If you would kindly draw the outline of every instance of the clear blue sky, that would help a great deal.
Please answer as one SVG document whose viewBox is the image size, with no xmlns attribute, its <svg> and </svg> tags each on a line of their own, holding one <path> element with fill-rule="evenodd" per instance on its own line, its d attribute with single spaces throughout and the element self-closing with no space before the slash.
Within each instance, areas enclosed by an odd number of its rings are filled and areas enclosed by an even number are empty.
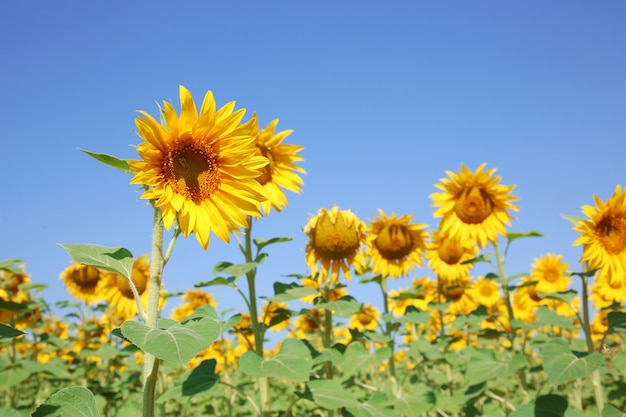
<svg viewBox="0 0 626 417">
<path fill-rule="evenodd" d="M 256 237 L 293 236 L 295 241 L 271 248 L 269 257 L 259 274 L 259 293 L 271 296 L 270 283 L 292 273 L 305 273 L 303 225 L 320 208 L 336 204 L 369 221 L 379 208 L 390 212 L 415 214 L 415 221 L 436 227 L 429 195 L 446 170 L 456 171 L 462 162 L 473 170 L 482 162 L 498 169 L 504 184 L 516 184 L 520 210 L 511 230 L 538 230 L 546 236 L 514 243 L 506 268 L 510 274 L 527 270 L 535 257 L 547 252 L 562 253 L 575 271 L 581 248 L 571 247 L 576 235 L 560 214 L 579 214 L 581 205 L 593 203 L 593 193 L 606 200 L 617 184 L 626 185 L 626 2 L 508 1 L 468 1 L 212 2 L 208 1 L 148 2 L 21 1 L 4 3 L 0 15 L 0 111 L 3 151 L 0 166 L 0 259 L 23 258 L 33 281 L 51 285 L 44 294 L 51 302 L 68 297 L 57 276 L 70 263 L 67 253 L 56 243 L 92 243 L 129 248 L 136 256 L 149 252 L 152 213 L 126 175 L 86 157 L 78 148 L 134 159 L 138 156 L 130 145 L 140 143 L 133 124 L 139 108 L 157 115 L 157 102 L 178 100 L 178 84 L 186 85 L 198 101 L 211 88 L 219 105 L 232 101 L 258 114 L 262 125 L 280 117 L 279 128 L 296 130 L 286 142 L 302 145 L 306 174 L 303 195 L 288 194 L 290 208 L 256 223 Z M 218 260 L 240 261 L 240 251 L 213 238 L 208 253 L 192 238 L 179 241 L 165 273 L 166 290 L 183 291 L 197 282 L 212 278 L 211 269 Z M 219 305 L 244 308 L 237 294 L 229 289 L 218 289 Z M 354 295 L 378 302 L 376 288 L 351 286 Z M 407 287 L 411 279 L 395 280 L 391 287 Z"/>
</svg>

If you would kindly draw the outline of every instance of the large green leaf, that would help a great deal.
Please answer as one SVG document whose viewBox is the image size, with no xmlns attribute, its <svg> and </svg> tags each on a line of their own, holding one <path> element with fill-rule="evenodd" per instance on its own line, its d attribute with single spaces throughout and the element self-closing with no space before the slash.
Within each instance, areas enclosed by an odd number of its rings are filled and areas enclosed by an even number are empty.
<svg viewBox="0 0 626 417">
<path fill-rule="evenodd" d="M 215 386 L 219 380 L 220 376 L 215 373 L 216 361 L 215 359 L 211 359 L 202 361 L 196 368 L 192 370 L 187 378 L 182 385 L 182 396 L 189 396 L 205 391 L 209 390 Z"/>
<path fill-rule="evenodd" d="M 92 152 L 80 149 L 81 151 L 92 157 L 97 160 L 107 165 L 124 172 L 132 174 L 133 172 L 129 165 L 127 161 L 118 158 L 107 154 L 97 153 Z"/>
<path fill-rule="evenodd" d="M 24 262 L 20 259 L 7 259 L 9 260 L 0 261 L 0 270 L 4 270 L 17 274 L 19 274 L 23 272 L 21 268 L 15 265 Z"/>
<path fill-rule="evenodd" d="M 343 407 L 358 407 L 359 402 L 355 396 L 338 382 L 334 380 L 315 380 L 307 382 L 307 386 L 313 397 L 314 402 L 321 407 L 331 410 Z"/>
<path fill-rule="evenodd" d="M 239 367 L 241 371 L 253 377 L 271 377 L 284 378 L 293 381 L 300 382 L 309 380 L 309 375 L 312 365 L 312 360 L 310 352 L 306 345 L 298 339 L 288 338 L 282 342 L 279 352 L 277 355 L 269 359 L 262 359 L 256 352 L 248 351 L 240 358 Z"/>
<path fill-rule="evenodd" d="M 302 298 L 303 297 L 314 295 L 318 293 L 318 290 L 314 288 L 301 285 L 297 283 L 285 284 L 286 283 L 274 282 L 274 296 L 269 298 L 268 301 L 281 302 L 285 302 Z"/>
<path fill-rule="evenodd" d="M 548 394 L 536 398 L 536 399 L 519 407 L 508 416 L 511 417 L 565 417 L 565 413 L 568 407 L 567 399 L 564 397 L 552 394 Z"/>
<path fill-rule="evenodd" d="M 0 323 L 0 340 L 4 338 L 11 338 L 19 336 L 25 334 L 25 333 L 19 330 L 7 325 Z"/>
<path fill-rule="evenodd" d="M 22 415 L 18 410 L 10 408 L 2 407 L 0 407 L 0 416 L 5 417 L 22 417 Z"/>
<path fill-rule="evenodd" d="M 344 377 L 347 377 L 356 372 L 363 371 L 367 372 L 367 366 L 375 360 L 375 356 L 366 350 L 362 343 L 353 343 L 347 347 L 341 356 L 341 358 L 337 364 L 338 368 L 344 373 Z"/>
<path fill-rule="evenodd" d="M 556 338 L 549 341 L 545 344 L 541 351 L 541 356 L 544 367 L 552 384 L 557 385 L 573 380 L 586 377 L 601 366 L 604 361 L 604 356 L 596 352 L 586 355 L 576 355 L 570 348 L 565 340 Z"/>
<path fill-rule="evenodd" d="M 469 385 L 473 385 L 493 378 L 505 372 L 507 366 L 507 362 L 496 359 L 494 351 L 486 348 L 484 349 L 478 349 L 472 352 L 467 367 L 465 378 L 465 382 Z"/>
<path fill-rule="evenodd" d="M 507 233 L 507 237 L 509 244 L 513 241 L 520 238 L 529 237 L 540 237 L 544 236 L 540 233 L 536 231 L 530 230 L 532 231 L 522 232 L 511 232 Z"/>
<path fill-rule="evenodd" d="M 257 252 L 259 252 L 266 246 L 271 244 L 285 242 L 292 241 L 293 239 L 294 238 L 284 237 L 275 237 L 277 238 L 266 239 L 268 240 L 264 239 L 255 238 L 253 241 L 257 248 Z"/>
<path fill-rule="evenodd" d="M 625 414 L 614 407 L 610 405 L 606 405 L 602 410 L 602 417 L 624 417 Z"/>
<path fill-rule="evenodd" d="M 415 383 L 410 385 L 410 390 L 403 390 L 402 395 L 396 399 L 395 404 L 396 409 L 402 416 L 409 417 L 419 417 L 430 410 L 436 405 L 437 399 L 436 392 L 426 385 L 419 383 Z"/>
<path fill-rule="evenodd" d="M 73 260 L 78 263 L 95 267 L 111 272 L 119 274 L 129 279 L 131 278 L 132 267 L 133 263 L 133 254 L 128 250 L 121 247 L 109 247 L 93 244 L 60 244 L 68 253 Z"/>
<path fill-rule="evenodd" d="M 182 367 L 200 352 L 208 348 L 219 336 L 223 329 L 221 321 L 210 317 L 188 319 L 182 323 L 167 319 L 160 319 L 158 328 L 154 329 L 149 327 L 142 323 L 128 321 L 122 324 L 121 331 L 124 336 L 143 351 L 151 354 L 158 358 Z"/>
<path fill-rule="evenodd" d="M 267 254 L 262 254 L 254 261 L 242 264 L 233 264 L 229 262 L 219 262 L 213 269 L 213 274 L 222 273 L 230 275 L 236 278 L 240 277 L 252 270 L 262 263 L 267 256 Z"/>
<path fill-rule="evenodd" d="M 40 405 L 31 417 L 99 417 L 99 414 L 94 396 L 92 392 L 86 388 L 77 386 L 62 389 L 49 397 L 44 403 Z"/>
</svg>

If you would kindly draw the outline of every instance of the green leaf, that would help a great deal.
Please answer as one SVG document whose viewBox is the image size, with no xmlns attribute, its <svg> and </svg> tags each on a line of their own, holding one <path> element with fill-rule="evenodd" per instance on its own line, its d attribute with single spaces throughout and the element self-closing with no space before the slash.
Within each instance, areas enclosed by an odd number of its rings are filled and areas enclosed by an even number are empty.
<svg viewBox="0 0 626 417">
<path fill-rule="evenodd" d="M 92 152 L 80 149 L 83 152 L 97 160 L 107 165 L 126 173 L 133 174 L 133 170 L 131 169 L 127 161 L 118 158 L 107 154 L 97 153 Z"/>
<path fill-rule="evenodd" d="M 561 301 L 573 306 L 573 301 L 577 294 L 576 290 L 571 289 L 567 291 L 561 292 L 556 292 L 541 294 L 541 299 L 553 299 Z"/>
<path fill-rule="evenodd" d="M 220 285 L 229 286 L 235 288 L 236 288 L 236 284 L 237 278 L 233 277 L 226 278 L 220 277 L 215 278 L 209 281 L 205 281 L 197 283 L 194 284 L 194 287 L 198 288 L 210 286 L 215 286 Z"/>
<path fill-rule="evenodd" d="M 334 380 L 312 380 L 307 383 L 307 386 L 313 397 L 314 402 L 321 407 L 331 410 L 343 407 L 358 407 L 359 402 L 350 391 L 346 390 L 340 383 Z"/>
<path fill-rule="evenodd" d="M 167 319 L 159 319 L 159 328 L 153 329 L 141 323 L 130 321 L 124 322 L 121 327 L 122 334 L 143 351 L 150 353 L 156 357 L 178 366 L 183 367 L 196 355 L 207 348 L 218 338 L 222 331 L 222 321 L 208 317 L 187 319 L 182 323 Z"/>
<path fill-rule="evenodd" d="M 29 310 L 29 306 L 28 303 L 19 303 L 8 301 L 0 301 L 0 310 L 5 310 L 17 312 L 24 312 Z"/>
<path fill-rule="evenodd" d="M 17 410 L 12 408 L 0 407 L 0 416 L 5 417 L 22 417 L 22 414 Z"/>
<path fill-rule="evenodd" d="M 489 380 L 504 373 L 507 367 L 507 362 L 497 359 L 492 349 L 483 348 L 485 349 L 477 349 L 472 352 L 467 367 L 465 378 L 465 382 L 469 385 L 474 385 L 481 382 Z"/>
<path fill-rule="evenodd" d="M 367 351 L 362 343 L 354 343 L 349 345 L 341 356 L 341 358 L 337 364 L 338 368 L 343 372 L 345 378 L 357 372 L 366 370 L 367 366 L 373 362 L 375 358 L 371 353 Z"/>
<path fill-rule="evenodd" d="M 570 215 L 563 215 L 562 213 L 561 217 L 568 221 L 574 226 L 578 226 L 583 220 L 581 217 Z"/>
<path fill-rule="evenodd" d="M 94 395 L 91 391 L 84 387 L 76 386 L 62 389 L 49 397 L 44 403 L 40 405 L 31 417 L 98 417 L 99 415 Z"/>
<path fill-rule="evenodd" d="M 542 306 L 537 309 L 536 314 L 536 325 L 542 325 L 557 326 L 564 329 L 574 329 L 577 327 L 574 323 L 574 317 L 566 317 L 559 314 L 555 311 L 546 306 Z"/>
<path fill-rule="evenodd" d="M 288 242 L 293 240 L 293 238 L 283 237 L 275 237 L 277 238 L 266 239 L 268 240 L 256 238 L 253 241 L 257 248 L 257 252 L 260 252 L 265 246 L 276 243 Z"/>
<path fill-rule="evenodd" d="M 361 311 L 362 303 L 358 301 L 352 296 L 345 296 L 337 300 L 326 303 L 324 302 L 320 302 L 315 306 L 318 308 L 326 308 L 332 310 L 336 316 L 341 317 L 349 317 L 352 315 Z"/>
<path fill-rule="evenodd" d="M 604 417 L 624 417 L 625 413 L 621 412 L 616 408 L 610 405 L 606 405 L 602 410 L 601 416 Z"/>
<path fill-rule="evenodd" d="M 0 387 L 7 388 L 13 387 L 19 385 L 23 381 L 30 376 L 30 372 L 20 364 L 12 366 L 3 368 L 0 369 Z"/>
<path fill-rule="evenodd" d="M 204 391 L 208 391 L 216 385 L 220 378 L 215 372 L 216 363 L 215 359 L 203 360 L 195 369 L 193 369 L 182 385 L 182 396 L 188 396 L 193 395 Z"/>
<path fill-rule="evenodd" d="M 283 341 L 278 354 L 272 358 L 264 360 L 255 352 L 249 351 L 243 354 L 239 362 L 239 367 L 241 371 L 253 377 L 272 377 L 285 378 L 292 381 L 301 382 L 309 380 L 309 373 L 312 366 L 312 360 L 310 352 L 306 345 L 298 339 L 287 338 Z"/>
<path fill-rule="evenodd" d="M 309 287 L 304 286 L 297 283 L 286 284 L 278 282 L 274 282 L 274 296 L 267 299 L 270 301 L 279 302 L 285 302 L 302 298 L 303 297 L 314 295 L 319 292 L 315 288 Z"/>
<path fill-rule="evenodd" d="M 7 338 L 11 338 L 23 335 L 25 333 L 19 330 L 7 325 L 0 323 L 0 339 Z"/>
<path fill-rule="evenodd" d="M 610 311 L 607 316 L 609 331 L 613 331 L 616 328 L 626 328 L 626 313 L 622 311 Z"/>
<path fill-rule="evenodd" d="M 573 353 L 564 339 L 552 339 L 545 344 L 541 351 L 541 356 L 544 367 L 552 384 L 557 385 L 573 380 L 583 378 L 589 375 L 603 364 L 604 360 L 604 356 L 596 352 L 586 355 L 577 355 Z"/>
<path fill-rule="evenodd" d="M 0 261 L 0 270 L 5 270 L 15 274 L 19 274 L 23 272 L 22 268 L 21 267 L 15 265 L 23 262 L 23 260 L 19 259 L 8 259 L 10 260 Z"/>
<path fill-rule="evenodd" d="M 233 264 L 229 262 L 220 262 L 213 268 L 213 273 L 221 273 L 228 274 L 236 278 L 240 277 L 252 270 L 262 263 L 264 259 L 267 255 L 263 254 L 266 256 L 261 256 L 255 261 L 242 264 Z"/>
<path fill-rule="evenodd" d="M 565 417 L 565 413 L 568 407 L 567 399 L 564 397 L 552 394 L 546 394 L 548 395 L 539 396 L 534 400 L 519 407 L 508 416 L 510 417 Z"/>
<path fill-rule="evenodd" d="M 476 257 L 462 262 L 461 264 L 472 264 L 476 263 L 483 262 L 489 263 L 491 260 L 491 255 L 492 254 L 488 253 L 486 254 L 482 254 Z"/>
<path fill-rule="evenodd" d="M 91 266 L 119 274 L 130 280 L 132 274 L 133 256 L 129 250 L 121 247 L 107 247 L 94 244 L 60 244 L 68 253 L 73 260 L 78 263 Z"/>
<path fill-rule="evenodd" d="M 411 417 L 419 417 L 430 410 L 436 405 L 437 399 L 436 392 L 426 385 L 421 383 L 414 383 L 407 389 L 402 391 L 402 396 L 396 399 L 395 404 L 395 408 L 402 416 Z"/>
<path fill-rule="evenodd" d="M 507 237 L 509 245 L 512 241 L 513 241 L 520 238 L 529 237 L 542 237 L 544 236 L 540 233 L 536 231 L 530 230 L 532 231 L 522 232 L 511 232 L 507 233 Z"/>
</svg>

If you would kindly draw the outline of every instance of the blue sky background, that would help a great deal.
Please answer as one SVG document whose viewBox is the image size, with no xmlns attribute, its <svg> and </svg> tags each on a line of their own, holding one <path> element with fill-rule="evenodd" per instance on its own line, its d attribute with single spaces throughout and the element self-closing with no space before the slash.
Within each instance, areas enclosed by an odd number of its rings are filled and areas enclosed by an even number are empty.
<svg viewBox="0 0 626 417">
<path fill-rule="evenodd" d="M 4 3 L 0 15 L 0 111 L 3 151 L 0 166 L 0 259 L 23 258 L 32 281 L 51 285 L 44 293 L 49 302 L 69 298 L 58 278 L 70 260 L 58 243 L 90 243 L 127 247 L 136 255 L 149 253 L 152 215 L 129 176 L 98 163 L 80 152 L 78 148 L 135 159 L 133 145 L 140 142 L 133 123 L 139 109 L 158 114 L 156 102 L 173 101 L 178 109 L 178 85 L 185 85 L 199 101 L 210 88 L 220 106 L 233 99 L 251 115 L 255 110 L 263 126 L 278 116 L 280 129 L 295 129 L 286 142 L 304 146 L 304 193 L 288 195 L 290 208 L 256 222 L 255 237 L 291 236 L 294 241 L 269 248 L 270 256 L 259 272 L 259 294 L 270 295 L 272 281 L 291 282 L 285 275 L 305 272 L 303 225 L 322 207 L 340 206 L 369 221 L 378 210 L 414 215 L 416 222 L 437 226 L 429 196 L 446 170 L 456 171 L 462 162 L 473 170 L 483 162 L 497 169 L 503 184 L 516 184 L 520 210 L 511 230 L 538 230 L 546 236 L 514 242 L 506 267 L 509 274 L 527 271 L 534 258 L 548 252 L 561 253 L 576 271 L 580 248 L 571 247 L 576 235 L 560 214 L 579 215 L 581 205 L 593 203 L 593 193 L 608 199 L 617 184 L 625 184 L 626 116 L 626 3 L 617 0 L 597 3 L 577 1 L 485 1 L 199 2 L 68 2 L 25 1 Z M 208 253 L 192 238 L 179 241 L 164 277 L 166 290 L 178 292 L 215 276 L 210 272 L 217 261 L 240 262 L 240 251 L 213 238 Z M 222 308 L 244 309 L 242 301 L 231 288 L 214 288 Z M 380 305 L 376 288 L 350 284 L 350 293 Z M 392 288 L 410 286 L 410 277 L 392 282 Z"/>
</svg>

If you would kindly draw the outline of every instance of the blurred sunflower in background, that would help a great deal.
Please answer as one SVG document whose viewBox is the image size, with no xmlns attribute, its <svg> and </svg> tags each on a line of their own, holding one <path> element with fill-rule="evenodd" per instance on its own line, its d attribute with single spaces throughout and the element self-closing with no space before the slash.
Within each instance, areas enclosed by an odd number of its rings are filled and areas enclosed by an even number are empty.
<svg viewBox="0 0 626 417">
<path fill-rule="evenodd" d="M 215 308 L 217 307 L 217 303 L 211 294 L 206 292 L 201 289 L 187 289 L 185 294 L 182 297 L 183 303 L 172 309 L 171 318 L 176 321 L 181 322 L 198 308 L 208 304 Z"/>
<path fill-rule="evenodd" d="M 319 281 L 309 278 L 304 278 L 301 282 L 304 287 L 312 288 L 318 290 L 317 294 L 308 295 L 300 298 L 300 301 L 310 304 L 314 304 L 316 297 L 322 297 Z M 340 284 L 333 287 L 329 293 L 328 297 L 328 301 L 335 301 L 343 297 L 348 295 L 347 288 L 343 285 Z"/>
<path fill-rule="evenodd" d="M 59 275 L 68 292 L 72 296 L 89 304 L 94 304 L 105 299 L 103 289 L 103 285 L 105 278 L 109 273 L 100 269 L 91 266 L 79 264 L 72 261 L 70 265 Z"/>
<path fill-rule="evenodd" d="M 496 306 L 502 299 L 500 288 L 495 281 L 480 276 L 473 284 L 471 288 L 468 290 L 477 303 L 486 307 L 489 308 Z"/>
<path fill-rule="evenodd" d="M 567 290 L 571 282 L 568 272 L 569 265 L 562 260 L 562 255 L 546 254 L 534 259 L 534 263 L 531 267 L 531 280 L 536 281 L 535 290 L 540 293 L 562 292 Z"/>
<path fill-rule="evenodd" d="M 404 316 L 408 307 L 413 307 L 422 311 L 429 311 L 429 305 L 435 298 L 437 289 L 432 280 L 428 278 L 417 278 L 412 280 L 412 287 L 397 290 L 393 289 L 389 291 L 390 307 L 391 313 L 399 317 Z"/>
<path fill-rule="evenodd" d="M 351 315 L 348 325 L 348 328 L 352 329 L 356 329 L 360 331 L 368 330 L 373 331 L 378 328 L 378 321 L 380 317 L 380 311 L 374 306 L 370 304 L 363 304 L 360 311 L 356 313 Z"/>
<path fill-rule="evenodd" d="M 103 284 L 104 297 L 117 314 L 127 319 L 132 319 L 138 314 L 137 305 L 127 278 L 118 274 L 112 273 L 107 274 Z M 148 290 L 150 273 L 150 266 L 147 255 L 144 255 L 135 259 L 132 267 L 131 278 L 137 290 L 139 297 L 144 309 L 147 307 Z"/>
<path fill-rule="evenodd" d="M 463 164 L 456 174 L 450 171 L 445 171 L 450 178 L 443 178 L 434 186 L 442 191 L 430 195 L 436 209 L 433 216 L 441 218 L 439 229 L 442 233 L 447 234 L 453 239 L 457 239 L 462 242 L 469 241 L 474 241 L 482 247 L 486 247 L 488 242 L 496 240 L 498 235 L 506 235 L 505 225 L 510 225 L 511 214 L 509 210 L 519 210 L 511 203 L 519 198 L 510 194 L 516 186 L 508 186 L 499 184 L 501 178 L 494 175 L 496 168 L 485 171 L 486 163 L 482 163 L 474 173 Z"/>
<path fill-rule="evenodd" d="M 613 306 L 616 302 L 622 306 L 625 301 L 626 303 L 626 282 L 619 280 L 611 280 L 609 274 L 602 274 L 597 276 L 589 287 L 590 291 L 590 298 L 592 301 L 595 308 L 601 310 Z"/>
<path fill-rule="evenodd" d="M 366 248 L 365 257 L 367 261 L 367 266 L 371 268 L 372 273 L 385 277 L 396 278 L 404 276 L 413 271 L 416 266 L 421 266 L 423 254 L 426 248 L 426 242 L 427 232 L 423 230 L 428 225 L 412 223 L 413 215 L 398 216 L 394 214 L 387 216 L 383 210 L 379 209 L 379 216 L 374 215 L 374 220 L 370 221 L 366 229 Z"/>
<path fill-rule="evenodd" d="M 303 181 L 299 174 L 306 174 L 306 171 L 296 164 L 304 159 L 298 154 L 304 147 L 288 144 L 282 144 L 283 140 L 293 132 L 293 130 L 275 131 L 279 120 L 275 119 L 265 128 L 257 133 L 256 154 L 267 158 L 269 162 L 266 166 L 262 168 L 262 173 L 257 179 L 266 191 L 268 200 L 261 202 L 265 214 L 269 214 L 272 207 L 278 211 L 289 205 L 283 189 L 298 193 L 302 191 Z"/>
<path fill-rule="evenodd" d="M 262 170 L 268 163 L 268 159 L 257 155 L 257 122 L 256 117 L 245 123 L 241 123 L 246 109 L 234 111 L 235 103 L 231 102 L 216 110 L 216 103 L 211 91 L 207 91 L 199 113 L 190 92 L 180 85 L 180 116 L 169 102 L 164 102 L 163 115 L 165 127 L 143 110 L 135 121 L 139 134 L 145 140 L 136 147 L 141 160 L 127 161 L 135 173 L 130 183 L 143 185 L 146 189 L 142 196 L 161 208 L 165 227 L 169 230 L 176 218 L 185 237 L 193 232 L 204 249 L 208 249 L 211 231 L 225 242 L 229 242 L 230 232 L 246 226 L 248 216 L 261 216 L 260 203 L 266 199 L 264 190 L 257 179 L 264 174 Z"/>
<path fill-rule="evenodd" d="M 317 275 L 319 270 L 318 282 L 325 283 L 330 279 L 335 286 L 338 282 L 339 271 L 343 272 L 347 280 L 351 280 L 350 269 L 357 260 L 357 255 L 360 251 L 365 238 L 365 223 L 349 210 L 340 210 L 336 205 L 329 210 L 324 208 L 320 209 L 317 215 L 312 217 L 304 228 L 304 232 L 310 238 L 306 248 L 306 263 L 311 268 L 312 276 Z M 317 265 L 321 263 L 321 269 Z"/>
<path fill-rule="evenodd" d="M 429 267 L 439 278 L 445 282 L 453 282 L 468 275 L 473 266 L 473 263 L 463 263 L 472 259 L 478 254 L 479 250 L 474 241 L 462 241 L 458 239 L 452 239 L 446 234 L 436 231 L 432 231 L 431 238 L 427 248 L 426 255 Z"/>
<path fill-rule="evenodd" d="M 626 196 L 621 186 L 617 185 L 613 194 L 605 203 L 594 194 L 595 206 L 586 205 L 582 207 L 582 212 L 588 219 L 582 220 L 574 228 L 580 235 L 573 245 L 583 245 L 583 251 L 580 261 L 588 263 L 589 270 L 600 269 L 599 274 L 608 274 L 611 281 L 626 282 Z"/>
</svg>

